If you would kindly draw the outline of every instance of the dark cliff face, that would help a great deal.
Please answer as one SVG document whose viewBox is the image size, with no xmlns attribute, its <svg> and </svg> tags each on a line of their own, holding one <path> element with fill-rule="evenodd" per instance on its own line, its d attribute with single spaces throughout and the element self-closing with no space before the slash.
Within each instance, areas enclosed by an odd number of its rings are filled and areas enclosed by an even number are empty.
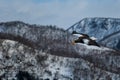
<svg viewBox="0 0 120 80">
<path fill-rule="evenodd" d="M 72 45 L 71 42 L 76 36 L 71 35 L 69 32 L 65 32 L 65 30 L 50 26 L 30 25 L 22 22 L 16 21 L 18 22 L 11 22 L 1 23 L 0 26 L 0 39 L 2 39 L 0 42 L 0 77 L 7 79 L 12 79 L 16 77 L 17 78 L 24 79 L 22 78 L 28 79 L 28 75 L 29 76 L 31 76 L 29 78 L 33 78 L 39 80 L 44 79 L 42 80 L 48 79 L 52 80 L 56 79 L 67 80 L 79 80 L 84 79 L 88 80 L 99 79 L 105 79 L 103 80 L 110 79 L 114 79 L 118 80 L 120 79 L 119 75 L 120 71 L 120 53 L 112 49 L 111 49 L 104 47 L 88 46 L 90 45 L 80 44 Z"/>
<path fill-rule="evenodd" d="M 85 18 L 83 19 L 79 22 L 78 22 L 69 28 L 67 30 L 71 32 L 73 31 L 77 31 L 78 32 L 87 34 L 91 36 L 93 36 L 97 38 L 97 42 L 98 42 L 103 45 L 109 47 L 116 49 L 120 49 L 120 44 L 119 46 L 120 38 L 120 19 L 114 18 Z"/>
</svg>

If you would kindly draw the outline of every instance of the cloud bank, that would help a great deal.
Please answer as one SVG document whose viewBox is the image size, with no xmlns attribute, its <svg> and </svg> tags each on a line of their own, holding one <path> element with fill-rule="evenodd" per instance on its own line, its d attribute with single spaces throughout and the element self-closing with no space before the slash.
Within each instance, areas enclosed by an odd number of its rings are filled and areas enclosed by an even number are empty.
<svg viewBox="0 0 120 80">
<path fill-rule="evenodd" d="M 120 0 L 0 0 L 0 22 L 7 21 L 19 20 L 22 21 L 33 24 L 50 25 L 57 25 L 58 27 L 65 28 L 65 29 L 69 27 L 76 22 L 82 19 L 82 18 L 89 17 L 111 17 L 120 18 Z"/>
</svg>

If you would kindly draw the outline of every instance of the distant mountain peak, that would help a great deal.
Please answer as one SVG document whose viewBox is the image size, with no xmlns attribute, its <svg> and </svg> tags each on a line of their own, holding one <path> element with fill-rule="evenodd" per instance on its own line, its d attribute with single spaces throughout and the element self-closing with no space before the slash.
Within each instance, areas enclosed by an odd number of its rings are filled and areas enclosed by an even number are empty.
<svg viewBox="0 0 120 80">
<path fill-rule="evenodd" d="M 1 22 L 0 25 L 13 26 L 22 24 L 20 25 L 28 25 L 28 24 L 21 21 L 10 21 L 6 22 Z"/>
<path fill-rule="evenodd" d="M 72 33 L 74 31 L 81 33 L 88 34 L 89 36 L 93 36 L 97 38 L 97 40 L 99 43 L 104 45 L 105 46 L 110 47 L 115 49 L 119 49 L 120 47 L 118 47 L 118 43 L 120 43 L 120 37 L 119 39 L 120 29 L 120 18 L 106 18 L 98 17 L 95 17 L 91 18 L 85 18 L 74 24 L 66 30 Z M 113 38 L 114 36 L 114 40 Z"/>
<path fill-rule="evenodd" d="M 71 30 L 72 29 L 76 30 L 74 29 L 78 27 L 83 27 L 80 25 L 84 24 L 88 24 L 83 22 L 88 22 L 90 22 L 88 23 L 101 21 L 101 23 L 106 23 L 115 21 L 113 22 L 115 23 L 119 23 L 120 25 L 120 18 L 112 18 L 98 17 L 87 17 L 89 18 L 84 18 L 81 20 L 77 22 L 68 28 L 67 31 Z"/>
</svg>

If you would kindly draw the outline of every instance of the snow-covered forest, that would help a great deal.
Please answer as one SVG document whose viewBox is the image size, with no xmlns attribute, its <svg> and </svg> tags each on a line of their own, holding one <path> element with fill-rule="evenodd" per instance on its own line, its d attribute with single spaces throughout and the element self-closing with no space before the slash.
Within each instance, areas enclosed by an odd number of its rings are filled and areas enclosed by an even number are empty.
<svg viewBox="0 0 120 80">
<path fill-rule="evenodd" d="M 114 47 L 108 48 L 109 46 L 106 47 L 102 45 L 99 47 L 96 46 L 83 44 L 81 43 L 73 45 L 71 43 L 75 38 L 76 40 L 76 36 L 72 35 L 70 31 L 71 28 L 67 31 L 63 29 L 57 28 L 56 26 L 52 26 L 34 25 L 29 24 L 19 21 L 13 21 L 11 22 L 4 22 L 0 23 L 0 79 L 2 80 L 6 79 L 11 80 L 20 80 L 24 79 L 31 80 L 83 80 L 102 80 L 100 79 L 107 80 L 119 80 L 120 78 L 120 54 L 119 50 L 114 50 Z M 98 44 L 100 40 L 96 33 L 92 32 L 92 33 L 88 35 L 98 37 Z M 99 34 L 103 36 L 100 37 L 102 40 L 104 36 L 108 36 L 107 34 L 105 35 Z M 99 21 L 98 19 L 94 19 L 94 20 L 98 22 Z M 88 29 L 84 31 L 92 31 L 87 28 Z M 116 32 L 118 31 L 112 30 L 110 31 Z M 96 34 L 96 36 L 91 34 Z M 84 22 L 80 23 L 82 25 L 83 23 Z M 112 34 L 114 33 L 110 33 L 108 34 Z M 88 19 L 90 22 L 91 20 Z M 101 23 L 101 18 L 100 21 Z"/>
</svg>

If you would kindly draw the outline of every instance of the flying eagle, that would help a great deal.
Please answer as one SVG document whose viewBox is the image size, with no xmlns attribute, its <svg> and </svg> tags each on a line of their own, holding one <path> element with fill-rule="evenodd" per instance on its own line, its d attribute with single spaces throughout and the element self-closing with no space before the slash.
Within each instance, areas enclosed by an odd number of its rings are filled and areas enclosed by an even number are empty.
<svg viewBox="0 0 120 80">
<path fill-rule="evenodd" d="M 71 34 L 79 36 L 79 38 L 73 41 L 72 44 L 74 45 L 76 43 L 81 43 L 89 45 L 94 45 L 100 47 L 96 41 L 96 38 L 94 37 L 90 37 L 86 34 L 80 33 L 76 33 L 78 32 L 73 31 L 73 33 Z"/>
</svg>

